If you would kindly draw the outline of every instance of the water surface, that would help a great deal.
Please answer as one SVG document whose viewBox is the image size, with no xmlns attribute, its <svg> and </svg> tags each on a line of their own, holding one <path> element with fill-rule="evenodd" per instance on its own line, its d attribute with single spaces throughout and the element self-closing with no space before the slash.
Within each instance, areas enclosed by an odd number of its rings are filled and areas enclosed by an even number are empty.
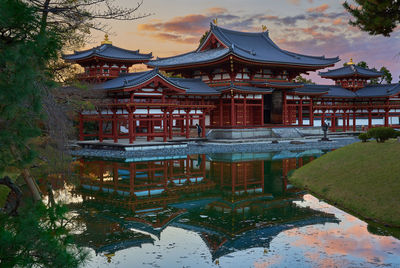
<svg viewBox="0 0 400 268">
<path fill-rule="evenodd" d="M 90 250 L 92 257 L 86 267 L 380 267 L 400 267 L 400 241 L 393 237 L 373 234 L 368 231 L 368 224 L 288 184 L 287 176 L 292 171 L 326 152 L 317 150 L 300 152 L 216 154 L 180 156 L 146 159 L 128 159 L 118 162 L 95 159 L 80 159 L 78 167 L 80 182 L 74 185 L 67 185 L 57 191 L 58 195 L 65 198 L 75 217 L 75 234 L 77 243 Z"/>
</svg>

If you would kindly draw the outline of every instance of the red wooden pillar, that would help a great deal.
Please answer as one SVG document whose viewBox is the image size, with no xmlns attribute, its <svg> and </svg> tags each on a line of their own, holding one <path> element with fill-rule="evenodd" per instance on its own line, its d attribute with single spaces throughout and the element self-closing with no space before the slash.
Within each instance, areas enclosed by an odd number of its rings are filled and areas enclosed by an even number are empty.
<svg viewBox="0 0 400 268">
<path fill-rule="evenodd" d="M 222 97 L 220 97 L 219 102 L 220 106 L 219 104 L 219 126 L 222 127 L 223 125 L 223 101 Z"/>
<path fill-rule="evenodd" d="M 309 114 L 309 124 L 310 126 L 314 126 L 314 122 L 313 107 L 313 102 L 311 97 L 310 99 Z"/>
<path fill-rule="evenodd" d="M 353 131 L 356 131 L 356 109 L 354 109 L 353 112 Z"/>
<path fill-rule="evenodd" d="M 230 116 L 231 126 L 232 126 L 236 125 L 235 118 L 235 107 L 234 94 L 232 90 L 231 91 L 231 118 Z"/>
<path fill-rule="evenodd" d="M 303 102 L 302 97 L 300 97 L 299 106 L 299 112 L 298 125 L 301 126 L 303 125 Z"/>
<path fill-rule="evenodd" d="M 167 140 L 168 132 L 167 113 L 167 109 L 163 109 L 163 141 L 166 142 Z"/>
<path fill-rule="evenodd" d="M 372 128 L 372 110 L 370 109 L 368 109 L 368 127 L 369 129 Z"/>
<path fill-rule="evenodd" d="M 336 123 L 335 110 L 333 110 L 331 116 L 331 129 L 334 133 L 336 130 Z"/>
<path fill-rule="evenodd" d="M 100 142 L 103 142 L 103 120 L 101 112 L 101 110 L 98 111 L 99 115 L 98 129 L 99 128 L 98 134 L 98 138 Z"/>
<path fill-rule="evenodd" d="M 190 110 L 188 108 L 186 111 L 186 120 L 185 120 L 186 136 L 187 140 L 190 136 L 190 130 L 189 125 L 190 121 L 189 114 Z"/>
<path fill-rule="evenodd" d="M 346 114 L 347 119 L 346 117 L 347 121 L 347 130 L 346 128 L 347 131 L 350 130 L 350 113 L 349 115 L 350 109 Z"/>
<path fill-rule="evenodd" d="M 325 111 L 326 110 L 322 109 L 321 122 L 321 126 L 324 124 L 325 120 Z"/>
<path fill-rule="evenodd" d="M 261 112 L 261 123 L 260 121 L 261 124 L 259 125 L 263 126 L 264 124 L 264 95 L 261 94 L 261 110 L 260 108 Z"/>
<path fill-rule="evenodd" d="M 389 117 L 389 109 L 385 109 L 385 115 L 384 122 L 384 126 L 387 127 L 389 126 L 389 119 L 388 121 Z"/>
<path fill-rule="evenodd" d="M 244 98 L 243 102 L 244 100 L 243 106 L 244 112 L 243 117 L 244 115 L 244 120 L 243 125 L 246 126 L 247 124 L 247 94 L 244 95 Z"/>
<path fill-rule="evenodd" d="M 346 123 L 346 118 L 347 114 L 346 116 L 346 111 L 343 110 L 342 118 L 343 124 L 342 122 L 343 126 L 343 132 L 345 132 L 347 128 Z"/>
<path fill-rule="evenodd" d="M 288 114 L 286 102 L 286 91 L 284 91 L 283 94 L 283 101 L 282 99 L 283 104 L 282 111 L 283 125 L 287 125 L 287 119 L 288 121 L 287 114 Z"/>
<path fill-rule="evenodd" d="M 203 115 L 201 117 L 201 124 L 202 134 L 202 138 L 205 138 L 206 134 L 205 127 L 206 126 L 205 121 L 205 115 L 206 111 L 204 109 L 203 111 Z"/>
<path fill-rule="evenodd" d="M 129 135 L 129 143 L 132 144 L 134 140 L 134 130 L 135 128 L 133 118 L 133 112 L 131 108 L 129 107 L 127 107 L 128 111 L 128 119 Z"/>
<path fill-rule="evenodd" d="M 184 116 L 180 115 L 179 117 L 180 123 L 180 134 L 181 136 L 185 136 L 185 121 Z"/>
<path fill-rule="evenodd" d="M 112 125 L 112 134 L 114 143 L 117 143 L 118 141 L 118 131 L 117 129 L 118 125 L 117 118 L 116 109 L 113 109 L 112 112 L 113 112 Z"/>
<path fill-rule="evenodd" d="M 84 140 L 84 134 L 83 130 L 84 126 L 83 116 L 82 113 L 79 113 L 79 140 L 82 141 Z"/>
<path fill-rule="evenodd" d="M 169 128 L 168 126 L 169 132 L 169 139 L 171 140 L 173 137 L 173 117 L 174 119 L 173 114 L 173 110 L 170 110 L 169 113 L 169 118 L 168 123 L 169 121 Z"/>
</svg>

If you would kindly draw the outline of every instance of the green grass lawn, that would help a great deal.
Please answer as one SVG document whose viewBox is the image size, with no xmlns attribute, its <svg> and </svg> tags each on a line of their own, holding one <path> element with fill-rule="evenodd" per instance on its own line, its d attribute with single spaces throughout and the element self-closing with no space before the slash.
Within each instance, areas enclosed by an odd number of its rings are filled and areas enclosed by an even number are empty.
<svg viewBox="0 0 400 268">
<path fill-rule="evenodd" d="M 384 143 L 379 143 L 372 141 L 365 143 L 355 143 L 326 154 L 295 171 L 290 178 L 291 183 L 299 187 L 305 188 L 330 201 L 335 202 L 340 206 L 353 212 L 365 218 L 374 220 L 394 226 L 400 226 L 400 143 L 395 140 L 390 140 Z"/>
</svg>

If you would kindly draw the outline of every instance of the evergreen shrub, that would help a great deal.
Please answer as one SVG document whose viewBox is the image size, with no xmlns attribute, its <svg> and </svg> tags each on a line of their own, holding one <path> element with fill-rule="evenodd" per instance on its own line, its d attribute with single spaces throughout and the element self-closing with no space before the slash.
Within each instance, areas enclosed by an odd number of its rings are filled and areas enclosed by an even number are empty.
<svg viewBox="0 0 400 268">
<path fill-rule="evenodd" d="M 363 142 L 367 142 L 367 140 L 371 138 L 368 134 L 369 133 L 360 133 L 358 136 L 359 139 Z"/>
<path fill-rule="evenodd" d="M 387 127 L 377 127 L 375 128 L 369 129 L 367 133 L 370 137 L 375 139 L 378 142 L 382 143 L 391 138 L 395 138 L 396 136 L 396 132 L 393 128 Z"/>
</svg>

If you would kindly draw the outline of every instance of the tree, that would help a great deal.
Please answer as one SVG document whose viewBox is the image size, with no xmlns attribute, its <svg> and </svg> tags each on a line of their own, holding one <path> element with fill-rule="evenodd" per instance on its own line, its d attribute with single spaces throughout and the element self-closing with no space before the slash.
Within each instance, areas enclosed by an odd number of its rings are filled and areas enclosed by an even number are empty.
<svg viewBox="0 0 400 268">
<path fill-rule="evenodd" d="M 350 24 L 358 27 L 362 30 L 367 32 L 372 35 L 377 35 L 381 34 L 384 36 L 390 36 L 395 27 L 399 24 L 400 20 L 400 1 L 394 0 L 355 0 L 357 6 L 352 5 L 346 1 L 343 5 L 346 10 L 352 15 L 355 20 L 351 20 Z"/>
<path fill-rule="evenodd" d="M 380 84 L 381 83 L 384 81 L 387 83 L 385 84 L 390 84 L 392 81 L 392 75 L 390 71 L 384 66 L 383 65 L 380 69 L 380 72 L 384 73 L 383 74 L 381 78 Z"/>
<path fill-rule="evenodd" d="M 296 76 L 294 80 L 296 83 L 309 84 L 315 84 L 311 79 L 307 79 L 301 76 L 301 75 L 297 75 L 299 76 Z"/>
<path fill-rule="evenodd" d="M 46 70 L 47 62 L 57 57 L 57 52 L 61 47 L 61 41 L 54 31 L 40 32 L 40 17 L 38 17 L 35 9 L 18 0 L 0 0 L 0 122 L 0 165 L 0 172 L 6 168 L 12 166 L 21 170 L 22 175 L 36 200 L 40 199 L 38 191 L 30 177 L 28 167 L 35 155 L 31 142 L 32 138 L 41 134 L 39 124 L 42 117 L 41 108 L 41 97 L 43 86 L 47 87 L 51 85 L 51 75 Z"/>
<path fill-rule="evenodd" d="M 369 68 L 367 63 L 365 61 L 361 61 L 357 63 L 357 66 L 368 69 Z"/>
<path fill-rule="evenodd" d="M 76 267 L 82 264 L 87 260 L 88 252 L 82 248 L 78 248 L 73 244 L 72 235 L 68 228 L 70 221 L 66 216 L 67 211 L 65 206 L 55 205 L 52 207 L 46 207 L 43 203 L 39 202 L 35 203 L 27 202 L 20 212 L 21 216 L 16 217 L 0 213 L 0 263 L 2 267 Z"/>
<path fill-rule="evenodd" d="M 202 42 L 205 41 L 205 39 L 207 36 L 209 32 L 210 31 L 206 31 L 202 36 L 199 41 L 199 45 L 200 44 L 204 43 Z"/>
</svg>

